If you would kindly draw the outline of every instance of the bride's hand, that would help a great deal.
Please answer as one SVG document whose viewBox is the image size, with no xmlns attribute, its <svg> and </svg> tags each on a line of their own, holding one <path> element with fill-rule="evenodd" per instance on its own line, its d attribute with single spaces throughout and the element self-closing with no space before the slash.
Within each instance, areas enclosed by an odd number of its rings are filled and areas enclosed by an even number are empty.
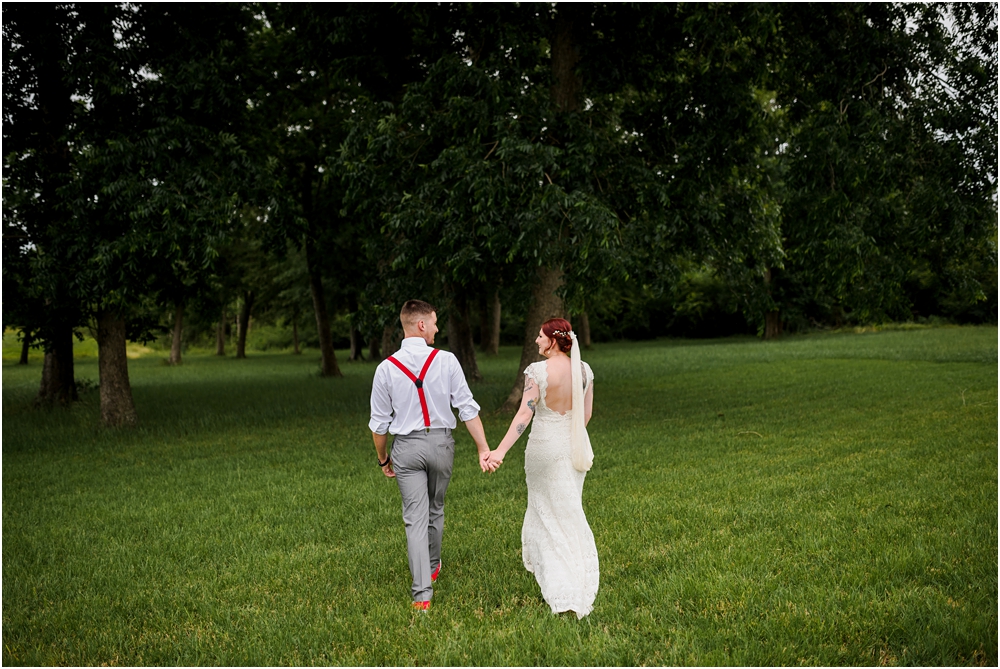
<svg viewBox="0 0 1000 669">
<path fill-rule="evenodd" d="M 495 449 L 489 453 L 486 461 L 491 468 L 491 471 L 495 471 L 503 462 L 502 455 L 501 457 Z"/>
<path fill-rule="evenodd" d="M 491 460 L 492 452 L 486 452 L 479 455 L 481 469 L 485 473 L 493 473 L 498 467 L 500 463 L 495 460 Z"/>
</svg>

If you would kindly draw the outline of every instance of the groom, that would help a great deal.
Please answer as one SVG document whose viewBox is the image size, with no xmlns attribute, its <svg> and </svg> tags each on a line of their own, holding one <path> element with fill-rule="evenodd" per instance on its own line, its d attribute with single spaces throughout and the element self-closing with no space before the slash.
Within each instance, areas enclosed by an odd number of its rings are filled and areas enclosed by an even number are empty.
<svg viewBox="0 0 1000 669">
<path fill-rule="evenodd" d="M 455 407 L 477 446 L 481 468 L 485 472 L 496 469 L 488 461 L 490 451 L 478 413 L 480 408 L 473 398 L 457 358 L 451 353 L 430 348 L 438 331 L 436 311 L 432 305 L 419 300 L 409 300 L 403 305 L 400 315 L 404 336 L 400 350 L 379 364 L 373 379 L 370 426 L 379 463 L 385 476 L 396 479 L 402 498 L 402 510 L 412 582 L 413 608 L 425 611 L 429 609 L 435 581 L 441 569 L 441 542 L 444 520 L 444 497 L 451 477 L 454 454 L 453 430 L 457 423 L 450 407 Z M 395 436 L 391 456 L 387 449 L 387 432 Z"/>
</svg>

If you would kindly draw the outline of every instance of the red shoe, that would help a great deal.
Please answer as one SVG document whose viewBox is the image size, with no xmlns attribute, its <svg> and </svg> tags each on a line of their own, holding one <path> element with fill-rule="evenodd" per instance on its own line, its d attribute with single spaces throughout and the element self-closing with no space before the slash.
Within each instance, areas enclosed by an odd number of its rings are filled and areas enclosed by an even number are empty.
<svg viewBox="0 0 1000 669">
<path fill-rule="evenodd" d="M 441 570 L 441 563 L 439 560 L 439 564 L 438 566 L 432 574 L 431 576 L 432 582 L 436 582 L 436 581 Z"/>
<path fill-rule="evenodd" d="M 423 601 L 421 602 L 413 602 L 412 605 L 413 609 L 420 611 L 429 611 L 431 602 L 429 601 Z"/>
</svg>

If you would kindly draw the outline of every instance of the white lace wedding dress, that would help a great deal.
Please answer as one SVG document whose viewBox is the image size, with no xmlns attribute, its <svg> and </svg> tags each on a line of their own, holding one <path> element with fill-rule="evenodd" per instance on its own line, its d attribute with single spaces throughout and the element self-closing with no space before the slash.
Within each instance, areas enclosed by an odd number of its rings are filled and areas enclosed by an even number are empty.
<svg viewBox="0 0 1000 669">
<path fill-rule="evenodd" d="M 531 365 L 524 371 L 539 387 L 539 397 L 525 452 L 525 466 L 528 494 L 528 503 L 522 530 L 522 557 L 526 569 L 534 574 L 544 597 L 554 613 L 574 611 L 580 619 L 592 611 L 599 584 L 599 564 L 595 541 L 582 507 L 582 491 L 586 473 L 577 471 L 572 464 L 570 451 L 571 411 L 561 414 L 551 411 L 546 404 L 547 374 L 546 360 Z M 593 381 L 593 373 L 589 365 L 584 363 L 586 389 Z"/>
</svg>

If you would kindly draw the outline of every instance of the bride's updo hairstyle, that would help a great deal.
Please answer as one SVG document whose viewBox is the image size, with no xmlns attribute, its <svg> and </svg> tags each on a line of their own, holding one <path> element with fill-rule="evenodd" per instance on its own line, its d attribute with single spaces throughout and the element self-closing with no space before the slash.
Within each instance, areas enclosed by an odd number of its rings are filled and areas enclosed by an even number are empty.
<svg viewBox="0 0 1000 669">
<path fill-rule="evenodd" d="M 554 340 L 558 346 L 559 350 L 565 353 L 570 353 L 572 346 L 572 341 L 570 334 L 572 327 L 570 323 L 566 320 L 561 318 L 554 318 L 545 322 L 542 326 L 542 331 L 550 340 Z"/>
</svg>

